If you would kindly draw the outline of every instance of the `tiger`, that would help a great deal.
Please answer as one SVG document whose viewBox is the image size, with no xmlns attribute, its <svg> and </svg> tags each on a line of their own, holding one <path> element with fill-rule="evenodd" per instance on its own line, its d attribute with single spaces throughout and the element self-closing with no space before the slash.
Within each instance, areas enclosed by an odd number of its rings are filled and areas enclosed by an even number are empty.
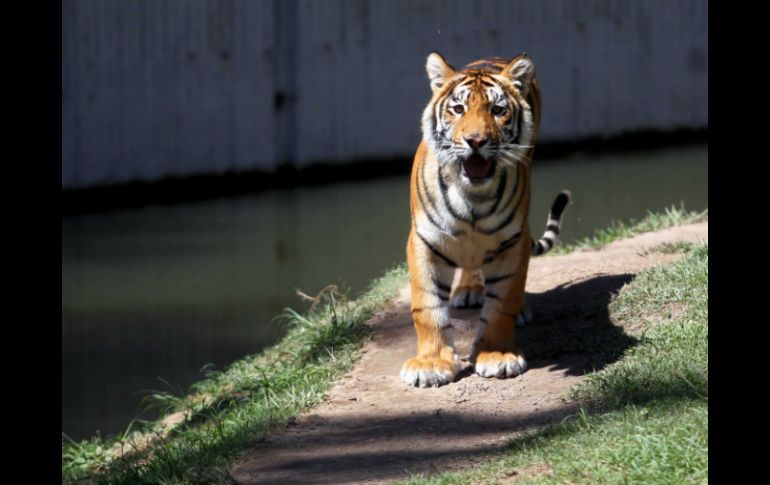
<svg viewBox="0 0 770 485">
<path fill-rule="evenodd" d="M 528 221 L 532 156 L 540 125 L 541 96 L 532 59 L 525 52 L 511 59 L 495 58 L 478 60 L 457 71 L 436 51 L 428 56 L 426 65 L 432 96 L 421 117 L 422 138 L 413 160 L 410 181 L 411 226 L 406 247 L 411 297 L 411 313 L 417 337 L 417 355 L 403 363 L 399 378 L 409 386 L 436 387 L 452 382 L 462 366 L 452 338 L 449 308 L 481 304 L 480 323 L 468 359 L 479 376 L 504 378 L 517 376 L 527 370 L 527 362 L 517 346 L 515 337 L 517 322 L 525 313 L 524 289 L 530 257 L 547 252 L 556 242 L 560 232 L 562 212 L 570 199 L 569 191 L 560 191 L 551 207 L 545 233 L 537 240 L 531 239 Z M 456 270 L 460 275 L 452 289 Z"/>
</svg>

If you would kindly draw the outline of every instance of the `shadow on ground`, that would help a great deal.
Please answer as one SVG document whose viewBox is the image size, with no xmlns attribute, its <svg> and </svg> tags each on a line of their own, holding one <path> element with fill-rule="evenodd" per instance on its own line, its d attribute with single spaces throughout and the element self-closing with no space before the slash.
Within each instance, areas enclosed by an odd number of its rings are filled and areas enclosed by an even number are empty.
<svg viewBox="0 0 770 485">
<path fill-rule="evenodd" d="M 578 282 L 562 285 L 542 293 L 527 293 L 527 298 L 531 303 L 534 314 L 533 322 L 517 330 L 518 345 L 526 357 L 530 368 L 556 365 L 555 369 L 564 369 L 570 375 L 581 375 L 601 368 L 618 359 L 627 348 L 637 343 L 637 339 L 626 334 L 622 328 L 613 324 L 609 312 L 609 303 L 622 287 L 635 279 L 633 274 L 599 275 Z M 452 319 L 477 319 L 479 310 L 460 310 L 452 309 Z M 559 357 L 580 353 L 585 359 L 563 359 Z M 466 370 L 458 378 L 468 377 L 473 371 Z M 568 367 L 559 367 L 565 360 L 569 362 Z"/>
<path fill-rule="evenodd" d="M 511 419 L 505 416 L 448 412 L 419 413 L 381 418 L 374 416 L 359 415 L 320 421 L 311 417 L 302 427 L 322 426 L 325 431 L 317 433 L 301 433 L 302 438 L 297 440 L 284 438 L 275 443 L 269 439 L 263 442 L 259 468 L 251 470 L 239 470 L 238 477 L 242 483 L 258 484 L 277 483 L 294 483 L 293 479 L 302 478 L 297 483 L 364 483 L 403 478 L 415 473 L 429 474 L 444 469 L 443 461 L 485 456 L 500 450 L 508 441 L 499 439 L 500 433 L 512 433 L 530 429 L 565 417 L 576 410 L 573 405 L 558 410 L 533 413 L 519 419 Z M 426 438 L 431 442 L 431 446 L 423 446 Z M 469 432 L 474 439 L 468 440 Z"/>
<path fill-rule="evenodd" d="M 589 367 L 566 369 L 572 375 L 582 375 L 589 371 L 598 370 L 619 358 L 627 348 L 638 343 L 637 339 L 626 334 L 622 327 L 613 324 L 609 311 L 609 303 L 622 287 L 632 281 L 636 275 L 630 274 L 596 276 L 579 282 L 560 286 L 543 293 L 529 295 L 535 318 L 533 323 L 521 329 L 519 333 L 520 345 L 526 349 L 532 365 L 548 362 L 552 357 L 567 353 L 578 353 L 586 355 L 590 358 Z"/>
<path fill-rule="evenodd" d="M 597 275 L 541 293 L 528 295 L 535 313 L 534 322 L 518 330 L 519 345 L 527 357 L 530 367 L 526 388 L 520 388 L 522 379 L 491 380 L 469 376 L 466 370 L 453 384 L 437 390 L 411 390 L 404 394 L 400 382 L 392 387 L 390 401 L 356 405 L 347 412 L 308 414 L 296 425 L 263 440 L 233 472 L 241 483 L 373 483 L 406 478 L 415 473 L 430 474 L 467 461 L 469 457 L 482 457 L 498 451 L 514 433 L 531 430 L 562 419 L 576 412 L 577 404 L 560 401 L 559 395 L 568 388 L 566 376 L 580 376 L 611 363 L 637 341 L 611 322 L 608 306 L 613 296 L 635 277 L 631 274 Z M 383 327 L 378 327 L 377 352 L 397 354 L 414 344 L 414 332 L 408 308 L 399 306 Z M 459 390 L 486 401 L 463 406 L 446 399 L 448 394 L 461 397 Z M 451 317 L 463 321 L 477 321 L 479 310 L 456 310 Z M 386 386 L 391 368 L 383 366 L 382 375 L 368 379 L 367 386 Z M 424 404 L 419 411 L 407 410 L 404 399 L 415 397 L 411 393 L 421 393 L 416 399 Z M 536 395 L 548 405 L 536 405 L 524 394 Z M 462 340 L 469 341 L 470 331 Z M 398 362 L 392 373 L 397 374 Z"/>
</svg>

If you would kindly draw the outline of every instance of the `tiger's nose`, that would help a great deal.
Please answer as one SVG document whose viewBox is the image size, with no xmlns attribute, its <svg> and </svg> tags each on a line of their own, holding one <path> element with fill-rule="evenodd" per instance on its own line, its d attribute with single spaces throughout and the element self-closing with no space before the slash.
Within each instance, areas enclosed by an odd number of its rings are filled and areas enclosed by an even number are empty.
<svg viewBox="0 0 770 485">
<path fill-rule="evenodd" d="M 472 135 L 464 138 L 466 142 L 472 148 L 477 149 L 481 147 L 488 142 L 488 138 L 477 134 Z"/>
</svg>

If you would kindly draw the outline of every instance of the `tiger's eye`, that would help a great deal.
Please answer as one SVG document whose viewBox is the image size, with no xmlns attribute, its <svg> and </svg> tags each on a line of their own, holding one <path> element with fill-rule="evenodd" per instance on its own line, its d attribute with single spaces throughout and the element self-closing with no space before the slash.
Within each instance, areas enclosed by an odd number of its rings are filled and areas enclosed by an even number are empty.
<svg viewBox="0 0 770 485">
<path fill-rule="evenodd" d="M 491 113 L 496 116 L 500 116 L 505 112 L 505 108 L 501 106 L 497 106 L 497 105 L 492 108 Z"/>
<path fill-rule="evenodd" d="M 457 114 L 461 114 L 464 112 L 464 108 L 463 105 L 458 105 L 460 104 L 453 106 L 453 111 Z"/>
</svg>

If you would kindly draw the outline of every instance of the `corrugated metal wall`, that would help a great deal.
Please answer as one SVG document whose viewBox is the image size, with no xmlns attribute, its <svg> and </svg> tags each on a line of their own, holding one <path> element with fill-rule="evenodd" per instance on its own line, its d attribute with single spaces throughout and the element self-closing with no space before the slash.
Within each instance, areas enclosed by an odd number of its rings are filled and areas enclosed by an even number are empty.
<svg viewBox="0 0 770 485">
<path fill-rule="evenodd" d="M 176 176 L 246 170 L 272 170 L 284 162 L 302 167 L 321 161 L 338 162 L 412 155 L 419 140 L 419 116 L 430 95 L 424 68 L 426 54 L 436 49 L 457 67 L 479 57 L 527 52 L 534 59 L 543 93 L 544 113 L 541 141 L 560 141 L 649 129 L 703 128 L 708 126 L 708 5 L 702 0 L 577 1 L 549 2 L 536 1 L 292 0 L 255 1 L 116 0 L 62 0 L 62 189 L 66 189 Z"/>
</svg>

